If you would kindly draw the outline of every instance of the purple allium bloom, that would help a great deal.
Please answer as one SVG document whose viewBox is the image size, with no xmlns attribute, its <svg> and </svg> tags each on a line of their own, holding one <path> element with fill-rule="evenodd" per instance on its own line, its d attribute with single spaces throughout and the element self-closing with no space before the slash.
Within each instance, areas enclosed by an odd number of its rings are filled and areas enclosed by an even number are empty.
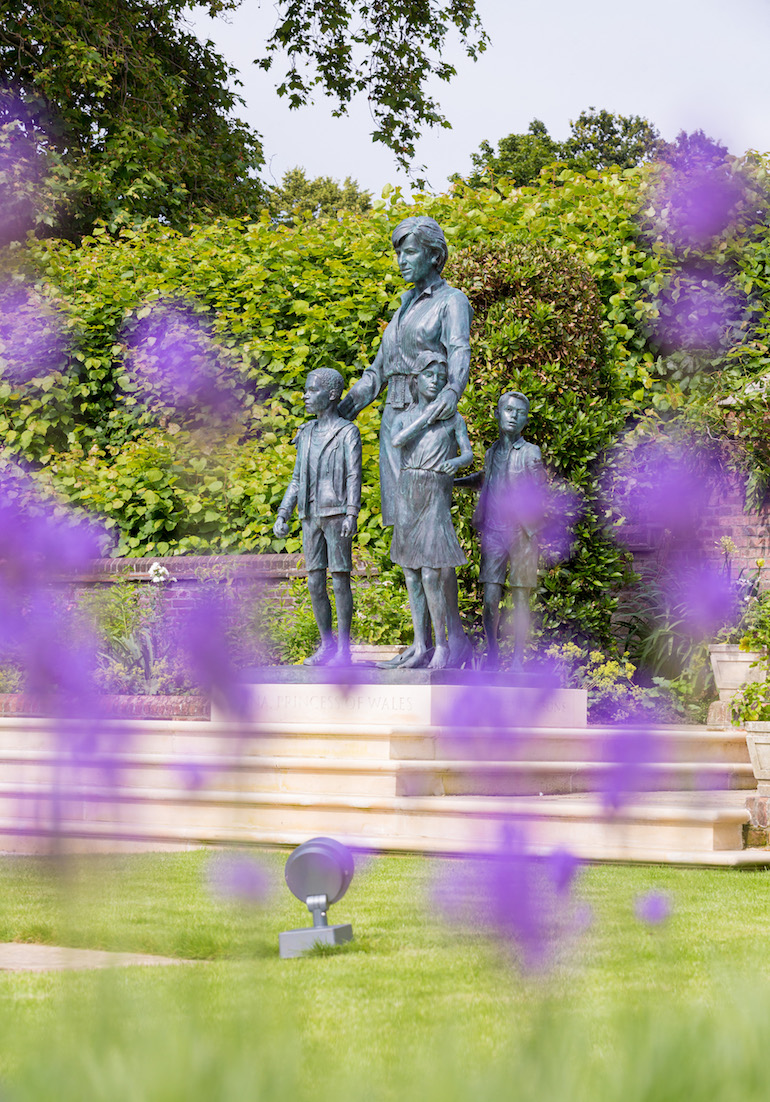
<svg viewBox="0 0 770 1102">
<path fill-rule="evenodd" d="M 605 738 L 602 745 L 602 760 L 607 767 L 599 773 L 599 792 L 606 810 L 611 813 L 616 812 L 636 796 L 654 789 L 656 773 L 652 767 L 654 763 L 665 760 L 661 737 L 647 726 L 620 727 Z"/>
<path fill-rule="evenodd" d="M 0 192 L 0 246 L 23 239 L 26 232 L 34 226 L 36 208 L 40 199 L 39 184 L 43 159 L 30 132 L 31 126 L 30 110 L 14 90 L 4 86 L 0 91 Z"/>
<path fill-rule="evenodd" d="M 553 851 L 549 859 L 554 886 L 558 894 L 568 893 L 574 882 L 582 863 L 578 857 L 564 848 L 560 848 Z"/>
<path fill-rule="evenodd" d="M 225 598 L 220 594 L 208 592 L 196 602 L 195 606 L 182 620 L 178 627 L 178 644 L 182 659 L 194 683 L 211 695 L 212 699 L 235 719 L 250 719 L 250 707 L 248 691 L 232 659 L 232 645 L 229 635 L 229 618 Z"/>
<path fill-rule="evenodd" d="M 634 912 L 637 919 L 649 925 L 659 925 L 665 922 L 670 916 L 672 912 L 672 904 L 670 896 L 666 893 L 652 890 L 636 897 L 634 905 Z"/>
<path fill-rule="evenodd" d="M 574 541 L 574 527 L 584 514 L 584 504 L 576 489 L 563 481 L 551 484 L 548 494 L 542 527 L 539 533 L 540 550 L 543 557 L 551 563 L 568 559 L 572 552 Z"/>
<path fill-rule="evenodd" d="M 670 284 L 660 293 L 658 300 L 659 316 L 653 323 L 653 339 L 664 354 L 680 350 L 708 350 L 726 346 L 734 342 L 736 333 L 744 318 L 746 305 L 742 295 L 724 276 L 699 269 L 684 267 L 671 278 Z"/>
<path fill-rule="evenodd" d="M 219 854 L 209 860 L 206 875 L 209 889 L 212 895 L 221 901 L 230 902 L 264 903 L 271 891 L 270 877 L 264 866 L 253 857 L 246 855 Z"/>
<path fill-rule="evenodd" d="M 18 664 L 24 674 L 25 688 L 35 708 L 49 719 L 54 745 L 51 784 L 46 790 L 19 793 L 25 809 L 21 820 L 29 822 L 31 808 L 33 829 L 60 833 L 69 818 L 82 818 L 84 801 L 99 802 L 115 798 L 121 754 L 126 749 L 126 731 L 119 726 L 103 724 L 102 701 L 95 682 L 98 650 L 96 638 L 61 576 L 72 571 L 86 572 L 99 549 L 96 529 L 70 522 L 36 494 L 21 475 L 6 472 L 0 484 L 0 635 L 0 659 Z"/>
<path fill-rule="evenodd" d="M 210 778 L 216 768 L 209 762 L 203 762 L 192 759 L 182 760 L 174 769 L 179 774 L 182 783 L 188 791 L 196 791 L 202 789 Z"/>
<path fill-rule="evenodd" d="M 582 503 L 574 488 L 563 482 L 550 486 L 534 478 L 520 478 L 511 489 L 506 487 L 494 492 L 485 489 L 483 503 L 479 511 L 486 527 L 495 532 L 502 530 L 516 533 L 522 529 L 529 536 L 536 536 L 545 556 L 554 562 L 569 556 L 573 542 L 572 529 L 581 516 L 583 510 Z"/>
<path fill-rule="evenodd" d="M 718 472 L 713 469 L 708 457 L 695 448 L 690 449 L 674 444 L 650 444 L 635 448 L 611 470 L 612 481 L 606 492 L 607 504 L 630 525 L 636 527 L 655 527 L 669 532 L 674 542 L 694 546 L 711 494 L 711 483 Z M 622 541 L 624 532 L 621 527 L 618 538 Z"/>
<path fill-rule="evenodd" d="M 528 737 L 537 725 L 544 710 L 549 707 L 554 694 L 562 685 L 554 665 L 538 664 L 535 672 L 516 676 L 515 685 L 506 671 L 474 670 L 468 671 L 461 686 L 455 687 L 445 710 L 437 719 L 442 729 L 442 736 L 454 754 L 459 753 L 464 758 L 477 761 L 496 760 L 502 738 L 510 751 L 521 738 Z M 511 694 L 515 687 L 523 691 L 512 705 Z"/>
<path fill-rule="evenodd" d="M 150 406 L 160 405 L 180 415 L 203 419 L 213 416 L 220 418 L 234 416 L 238 409 L 237 381 L 228 372 L 223 349 L 217 342 L 205 319 L 186 301 L 156 305 L 146 317 L 140 319 L 126 337 L 129 348 L 127 367 L 135 382 L 136 397 Z"/>
<path fill-rule="evenodd" d="M 0 378 L 14 387 L 26 384 L 33 378 L 49 376 L 56 371 L 63 372 L 67 369 L 69 345 L 62 319 L 52 304 L 27 287 L 12 281 L 0 286 Z"/>
<path fill-rule="evenodd" d="M 668 150 L 651 202 L 653 210 L 653 230 L 671 247 L 678 250 L 691 248 L 702 249 L 733 226 L 746 205 L 747 181 L 729 158 L 727 148 L 710 140 L 701 130 L 689 135 L 680 134 L 675 145 Z"/>
<path fill-rule="evenodd" d="M 544 857 L 530 849 L 521 826 L 508 824 L 504 830 L 499 848 L 492 854 L 446 865 L 435 893 L 436 904 L 449 920 L 478 926 L 497 939 L 512 952 L 524 971 L 542 971 L 555 964 L 562 946 L 585 927 L 585 913 L 570 899 L 580 862 L 562 849 Z"/>
<path fill-rule="evenodd" d="M 721 627 L 735 618 L 740 606 L 741 586 L 732 581 L 721 562 L 715 561 L 713 539 L 705 540 L 702 534 L 703 517 L 707 515 L 712 493 L 722 482 L 723 472 L 716 458 L 703 448 L 652 444 L 639 447 L 622 459 L 612 472 L 613 481 L 606 495 L 607 505 L 625 521 L 618 531 L 619 542 L 636 537 L 641 529 L 646 540 L 654 532 L 661 548 L 653 585 L 647 587 L 641 594 L 650 624 L 659 622 L 680 639 L 698 640 L 712 635 Z"/>
<path fill-rule="evenodd" d="M 715 238 L 725 232 L 737 218 L 739 207 L 744 195 L 744 188 L 741 179 L 718 167 L 692 167 L 683 171 L 665 172 L 654 202 L 661 212 L 663 235 L 674 247 L 691 247 L 702 248 Z"/>
<path fill-rule="evenodd" d="M 326 682 L 339 690 L 344 699 L 348 698 L 359 685 L 368 683 L 371 676 L 366 665 L 360 664 L 355 664 L 351 662 L 344 666 L 330 666 L 324 667 L 324 675 Z"/>
<path fill-rule="evenodd" d="M 736 607 L 736 588 L 722 568 L 712 563 L 700 563 L 683 571 L 680 577 L 672 581 L 672 603 L 681 618 L 688 633 L 694 638 L 702 639 L 713 636 L 717 630 L 729 621 Z"/>
</svg>

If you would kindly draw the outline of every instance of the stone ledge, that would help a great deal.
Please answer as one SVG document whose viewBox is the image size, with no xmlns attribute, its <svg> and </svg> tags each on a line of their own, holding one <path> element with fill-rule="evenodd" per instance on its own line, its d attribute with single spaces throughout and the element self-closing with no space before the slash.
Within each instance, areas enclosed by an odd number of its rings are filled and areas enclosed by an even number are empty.
<svg viewBox="0 0 770 1102">
<path fill-rule="evenodd" d="M 359 685 L 411 686 L 422 685 L 431 686 L 444 685 L 476 687 L 480 690 L 497 687 L 539 688 L 547 693 L 558 691 L 549 678 L 536 672 L 486 671 L 453 668 L 432 670 L 428 668 L 413 669 L 393 668 L 382 669 L 363 661 L 344 667 L 293 665 L 281 665 L 244 668 L 240 674 L 241 680 L 248 684 L 326 685 L 346 691 Z"/>
<path fill-rule="evenodd" d="M 305 575 L 303 555 L 285 553 L 281 554 L 235 554 L 105 558 L 93 560 L 87 573 L 66 577 L 71 581 L 111 581 L 119 578 L 142 582 L 150 582 L 149 570 L 155 562 L 166 567 L 172 576 L 179 580 L 199 582 L 220 572 L 225 577 L 241 580 L 281 581 Z"/>
<path fill-rule="evenodd" d="M 100 698 L 100 705 L 106 718 L 138 718 L 208 720 L 210 716 L 210 702 L 205 696 L 191 695 L 183 696 L 105 695 Z M 23 693 L 0 694 L 0 717 L 44 717 L 47 713 L 39 701 Z"/>
</svg>

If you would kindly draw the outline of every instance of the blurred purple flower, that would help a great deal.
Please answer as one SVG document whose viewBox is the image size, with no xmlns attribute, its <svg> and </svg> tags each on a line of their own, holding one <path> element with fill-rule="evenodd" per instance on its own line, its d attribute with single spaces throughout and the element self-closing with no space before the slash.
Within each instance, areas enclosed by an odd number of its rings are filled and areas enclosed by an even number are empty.
<svg viewBox="0 0 770 1102">
<path fill-rule="evenodd" d="M 511 950 L 524 971 L 542 971 L 556 963 L 561 946 L 585 928 L 587 913 L 570 898 L 581 863 L 562 849 L 544 857 L 530 849 L 523 831 L 519 826 L 508 824 L 504 830 L 500 847 L 492 854 L 445 866 L 434 895 L 438 907 L 448 920 L 479 926 Z"/>
<path fill-rule="evenodd" d="M 742 296 L 726 277 L 707 271 L 682 267 L 672 278 L 669 284 L 658 296 L 659 317 L 653 322 L 652 337 L 663 353 L 670 353 L 679 350 L 708 350 L 731 345 L 745 316 L 745 303 Z"/>
<path fill-rule="evenodd" d="M 653 228 L 671 246 L 678 249 L 692 248 L 703 249 L 716 237 L 720 236 L 736 222 L 746 199 L 747 181 L 729 158 L 727 148 L 709 138 L 701 130 L 688 135 L 682 132 L 667 153 L 657 186 L 652 196 Z"/>
<path fill-rule="evenodd" d="M 711 495 L 712 471 L 708 458 L 696 449 L 689 449 L 673 444 L 650 444 L 638 447 L 623 457 L 611 471 L 612 479 L 605 492 L 608 506 L 623 517 L 626 524 L 633 527 L 653 527 L 669 531 L 674 541 L 694 545 Z M 622 527 L 617 535 L 623 542 L 624 532 Z"/>
<path fill-rule="evenodd" d="M 744 189 L 739 178 L 717 168 L 698 168 L 666 174 L 655 202 L 665 210 L 664 234 L 673 245 L 703 248 L 714 238 L 722 234 L 737 217 L 739 205 L 743 197 Z"/>
<path fill-rule="evenodd" d="M 568 559 L 571 554 L 574 541 L 574 527 L 581 518 L 584 511 L 584 504 L 578 492 L 565 481 L 552 482 L 549 489 L 543 519 L 543 525 L 540 531 L 540 553 L 549 563 Z"/>
<path fill-rule="evenodd" d="M 67 368 L 69 344 L 62 319 L 54 306 L 28 287 L 11 281 L 0 286 L 0 378 L 15 387 L 28 383 L 32 378 L 49 376 L 56 371 L 63 372 Z"/>
<path fill-rule="evenodd" d="M 440 739 L 446 743 L 450 752 L 469 760 L 494 762 L 499 759 L 504 744 L 504 756 L 512 757 L 513 749 L 521 739 L 530 737 L 533 729 L 539 725 L 543 713 L 550 705 L 555 693 L 563 684 L 554 663 L 535 663 L 529 673 L 516 675 L 514 683 L 506 671 L 474 670 L 464 671 L 461 685 L 454 688 L 445 707 L 438 715 L 437 722 L 441 730 Z"/>
<path fill-rule="evenodd" d="M 35 220 L 35 210 L 40 198 L 39 188 L 40 174 L 40 152 L 29 132 L 30 113 L 14 90 L 6 86 L 0 89 L 0 187 L 0 246 L 23 239 L 27 231 L 33 227 Z"/>
<path fill-rule="evenodd" d="M 616 812 L 635 797 L 655 789 L 657 775 L 652 764 L 665 760 L 665 755 L 662 736 L 646 725 L 619 727 L 606 736 L 601 746 L 601 759 L 605 766 L 598 774 L 598 789 L 605 809 L 610 813 Z"/>
<path fill-rule="evenodd" d="M 254 858 L 246 855 L 235 855 L 221 854 L 215 856 L 207 863 L 206 876 L 209 889 L 213 896 L 223 902 L 264 903 L 271 892 L 271 880 L 266 868 Z"/>
<path fill-rule="evenodd" d="M 233 417 L 238 411 L 237 381 L 228 369 L 223 348 L 217 341 L 206 320 L 190 303 L 176 301 L 154 306 L 146 317 L 141 318 L 125 337 L 129 347 L 127 367 L 135 382 L 137 398 L 150 406 L 158 404 L 171 409 L 180 415 L 204 419 L 208 416 Z"/>
<path fill-rule="evenodd" d="M 612 480 L 604 492 L 607 508 L 623 519 L 616 535 L 620 543 L 637 539 L 642 531 L 644 540 L 658 540 L 658 549 L 653 584 L 646 587 L 640 595 L 650 626 L 664 625 L 673 639 L 695 641 L 714 635 L 720 628 L 741 616 L 741 582 L 733 582 L 721 561 L 715 558 L 713 538 L 704 539 L 703 526 L 715 488 L 722 484 L 723 474 L 719 462 L 704 447 L 652 444 L 638 447 L 628 453 L 612 471 Z"/>
<path fill-rule="evenodd" d="M 204 762 L 193 759 L 187 759 L 181 761 L 176 767 L 175 771 L 179 774 L 182 783 L 188 791 L 196 791 L 202 789 L 206 784 L 218 767 L 211 762 Z"/>
<path fill-rule="evenodd" d="M 659 925 L 665 922 L 670 916 L 672 912 L 672 904 L 670 896 L 666 893 L 653 890 L 636 897 L 634 908 L 635 915 L 638 920 L 649 925 Z"/>
<path fill-rule="evenodd" d="M 0 660 L 14 662 L 22 671 L 29 706 L 48 719 L 53 742 L 50 785 L 19 792 L 20 821 L 36 833 L 50 834 L 56 841 L 71 819 L 82 821 L 87 803 L 115 802 L 129 733 L 121 724 L 105 724 L 101 697 L 95 681 L 98 647 L 96 636 L 66 584 L 66 573 L 87 571 L 99 551 L 98 529 L 73 522 L 41 498 L 21 473 L 5 472 L 0 486 Z"/>
<path fill-rule="evenodd" d="M 555 561 L 569 557 L 573 540 L 572 529 L 582 514 L 582 503 L 575 490 L 566 483 L 559 483 L 549 486 L 536 477 L 528 478 L 520 477 L 512 487 L 496 491 L 484 488 L 473 521 L 483 533 L 510 533 L 510 543 L 512 547 L 516 545 L 522 531 L 529 538 L 535 537 L 547 558 Z"/>
<path fill-rule="evenodd" d="M 371 674 L 367 667 L 362 664 L 355 664 L 351 661 L 347 666 L 323 666 L 325 681 L 339 690 L 344 699 L 347 699 L 358 686 L 370 682 Z"/>
<path fill-rule="evenodd" d="M 554 886 L 558 894 L 563 894 L 570 890 L 581 866 L 582 862 L 577 856 L 564 848 L 561 848 L 553 851 L 549 858 Z"/>
<path fill-rule="evenodd" d="M 177 627 L 178 646 L 184 663 L 194 683 L 211 695 L 212 701 L 235 719 L 249 719 L 251 714 L 249 693 L 232 659 L 232 645 L 229 635 L 229 618 L 226 600 L 222 595 L 209 592 L 199 599 L 191 610 L 183 616 Z"/>
<path fill-rule="evenodd" d="M 678 578 L 671 580 L 672 604 L 684 623 L 684 628 L 691 637 L 700 639 L 712 636 L 731 619 L 737 608 L 738 590 L 722 569 L 713 563 L 702 562 L 682 570 Z"/>
</svg>

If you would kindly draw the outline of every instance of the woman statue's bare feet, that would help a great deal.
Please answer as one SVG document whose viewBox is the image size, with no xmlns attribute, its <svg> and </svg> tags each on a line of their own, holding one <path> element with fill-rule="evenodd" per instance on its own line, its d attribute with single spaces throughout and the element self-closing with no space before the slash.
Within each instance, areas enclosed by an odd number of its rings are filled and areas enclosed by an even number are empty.
<svg viewBox="0 0 770 1102">
<path fill-rule="evenodd" d="M 430 669 L 443 669 L 448 667 L 450 660 L 450 652 L 448 646 L 444 645 L 436 645 L 433 656 L 428 667 Z"/>
<path fill-rule="evenodd" d="M 406 669 L 415 669 L 427 666 L 431 657 L 431 652 L 423 647 L 414 646 L 412 655 L 401 664 L 399 668 Z"/>
<path fill-rule="evenodd" d="M 456 639 L 450 640 L 450 657 L 449 664 L 454 668 L 461 668 L 465 666 L 471 666 L 474 656 L 473 646 L 467 636 L 463 635 Z"/>
<path fill-rule="evenodd" d="M 394 656 L 392 659 L 376 663 L 377 668 L 384 669 L 403 668 L 415 653 L 414 643 L 402 652 Z"/>
</svg>

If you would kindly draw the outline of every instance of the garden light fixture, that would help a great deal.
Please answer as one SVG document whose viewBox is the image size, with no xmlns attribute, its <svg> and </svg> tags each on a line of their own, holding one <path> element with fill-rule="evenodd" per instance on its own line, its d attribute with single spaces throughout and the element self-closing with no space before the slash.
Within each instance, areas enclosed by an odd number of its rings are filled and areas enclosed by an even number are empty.
<svg viewBox="0 0 770 1102">
<path fill-rule="evenodd" d="M 285 879 L 291 892 L 305 904 L 313 917 L 313 926 L 279 933 L 279 953 L 281 958 L 297 957 L 317 945 L 338 946 L 353 939 L 352 925 L 348 924 L 328 925 L 327 909 L 344 895 L 352 879 L 354 871 L 353 855 L 347 847 L 332 838 L 318 837 L 299 845 L 286 860 Z"/>
</svg>

